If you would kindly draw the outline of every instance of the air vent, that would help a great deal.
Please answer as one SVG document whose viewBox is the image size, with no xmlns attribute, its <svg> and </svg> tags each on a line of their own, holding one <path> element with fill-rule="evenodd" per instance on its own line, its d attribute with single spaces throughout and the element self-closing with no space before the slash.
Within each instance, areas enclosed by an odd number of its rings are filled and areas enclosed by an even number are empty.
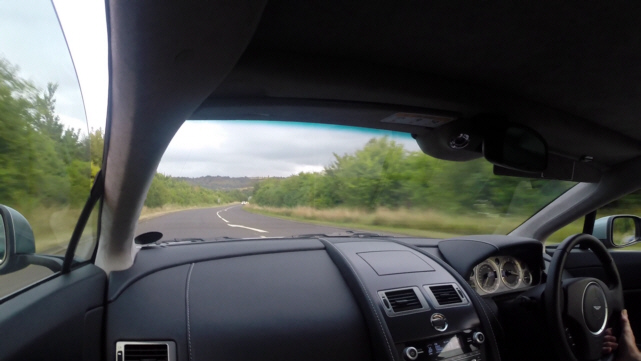
<svg viewBox="0 0 641 361">
<path fill-rule="evenodd" d="M 439 285 L 429 286 L 429 290 L 432 295 L 437 303 L 441 306 L 456 305 L 461 304 L 466 302 L 461 291 L 455 285 L 451 284 L 447 284 L 445 285 Z"/>
<path fill-rule="evenodd" d="M 171 341 L 166 342 L 117 342 L 116 347 L 116 357 L 117 361 L 172 361 L 176 360 L 175 355 L 175 343 Z"/>
<path fill-rule="evenodd" d="M 388 291 L 384 293 L 393 311 L 397 313 L 400 312 L 409 311 L 423 308 L 423 307 L 415 291 L 412 288 L 408 289 L 393 291 Z"/>
</svg>

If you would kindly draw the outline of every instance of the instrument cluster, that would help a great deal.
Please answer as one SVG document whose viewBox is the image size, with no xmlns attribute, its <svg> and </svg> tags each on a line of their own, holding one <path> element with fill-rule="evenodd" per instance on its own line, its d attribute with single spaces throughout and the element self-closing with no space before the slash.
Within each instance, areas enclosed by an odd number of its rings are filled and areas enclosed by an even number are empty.
<svg viewBox="0 0 641 361">
<path fill-rule="evenodd" d="M 527 288 L 532 286 L 533 280 L 532 272 L 526 264 L 514 257 L 508 256 L 497 256 L 486 259 L 475 267 L 468 279 L 470 286 L 480 295 L 486 295 Z"/>
</svg>

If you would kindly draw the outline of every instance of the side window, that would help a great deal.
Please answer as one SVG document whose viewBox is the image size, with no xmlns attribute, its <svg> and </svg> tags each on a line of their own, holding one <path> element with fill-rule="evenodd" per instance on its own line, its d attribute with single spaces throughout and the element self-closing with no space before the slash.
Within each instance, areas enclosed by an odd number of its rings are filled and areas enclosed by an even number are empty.
<svg viewBox="0 0 641 361">
<path fill-rule="evenodd" d="M 641 191 L 637 191 L 629 194 L 598 209 L 596 216 L 597 219 L 613 215 L 632 215 L 641 216 Z M 583 232 L 584 218 L 582 217 L 567 225 L 554 233 L 546 240 L 546 244 L 554 244 L 559 243 L 569 236 L 574 234 Z M 639 248 L 641 245 L 631 246 Z"/>
<path fill-rule="evenodd" d="M 584 219 L 583 217 L 576 220 L 555 232 L 550 236 L 546 239 L 545 244 L 548 245 L 561 243 L 566 237 L 579 233 L 583 233 Z"/>
<path fill-rule="evenodd" d="M 5 227 L 0 228 L 0 298 L 56 272 L 55 265 L 64 255 L 82 208 L 88 197 L 92 181 L 91 144 L 82 97 L 71 58 L 53 6 L 49 1 L 22 2 L 18 1 L 0 1 L 0 204 L 12 208 L 27 219 L 35 241 L 35 255 L 48 255 L 49 266 L 37 266 L 28 262 L 9 268 L 5 258 L 11 257 L 5 236 Z M 94 240 L 86 240 L 80 258 L 92 257 Z M 23 250 L 18 243 L 14 250 Z"/>
</svg>

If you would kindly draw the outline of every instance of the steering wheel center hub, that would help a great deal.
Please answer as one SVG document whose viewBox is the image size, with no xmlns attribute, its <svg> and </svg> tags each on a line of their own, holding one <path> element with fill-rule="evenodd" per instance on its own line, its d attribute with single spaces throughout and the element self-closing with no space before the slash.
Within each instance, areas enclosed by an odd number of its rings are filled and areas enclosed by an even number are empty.
<svg viewBox="0 0 641 361">
<path fill-rule="evenodd" d="M 594 282 L 590 282 L 584 289 L 582 305 L 583 309 L 583 315 L 585 323 L 589 330 L 591 332 L 596 335 L 601 333 L 605 329 L 607 322 L 608 308 L 606 296 L 601 286 Z"/>
</svg>

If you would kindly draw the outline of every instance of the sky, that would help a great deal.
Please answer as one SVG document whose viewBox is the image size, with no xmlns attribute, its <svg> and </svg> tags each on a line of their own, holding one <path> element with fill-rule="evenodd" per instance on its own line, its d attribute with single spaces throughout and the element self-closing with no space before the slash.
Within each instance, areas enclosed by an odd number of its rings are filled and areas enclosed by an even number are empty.
<svg viewBox="0 0 641 361">
<path fill-rule="evenodd" d="M 319 172 L 334 161 L 334 153 L 341 156 L 359 150 L 373 137 L 387 136 L 411 151 L 419 151 L 417 143 L 407 134 L 368 130 L 346 127 L 292 123 L 245 121 L 219 121 L 213 122 L 187 121 L 176 135 L 161 161 L 158 171 L 162 173 L 176 176 L 195 177 L 206 175 L 238 176 L 273 176 L 284 177 L 302 172 Z"/>
<path fill-rule="evenodd" d="M 63 37 L 48 0 L 0 0 L 0 56 L 20 67 L 19 74 L 41 88 L 45 88 L 48 82 L 57 82 L 59 86 L 56 96 L 56 110 L 65 126 L 86 132 L 91 129 L 105 128 L 108 91 L 108 46 L 104 2 L 99 0 L 53 0 L 64 31 Z M 334 160 L 333 153 L 340 155 L 351 153 L 360 148 L 371 138 L 383 133 L 349 130 L 339 131 L 337 127 L 316 127 L 305 125 L 269 125 L 264 122 L 198 122 L 185 123 L 171 142 L 158 168 L 159 172 L 174 176 L 196 177 L 209 175 L 216 176 L 286 176 L 299 173 L 320 171 Z M 391 138 L 403 144 L 407 150 L 418 151 L 417 143 L 407 135 L 394 134 Z M 65 37 L 73 59 L 73 65 L 65 46 Z M 83 112 L 82 97 L 86 106 Z"/>
</svg>

